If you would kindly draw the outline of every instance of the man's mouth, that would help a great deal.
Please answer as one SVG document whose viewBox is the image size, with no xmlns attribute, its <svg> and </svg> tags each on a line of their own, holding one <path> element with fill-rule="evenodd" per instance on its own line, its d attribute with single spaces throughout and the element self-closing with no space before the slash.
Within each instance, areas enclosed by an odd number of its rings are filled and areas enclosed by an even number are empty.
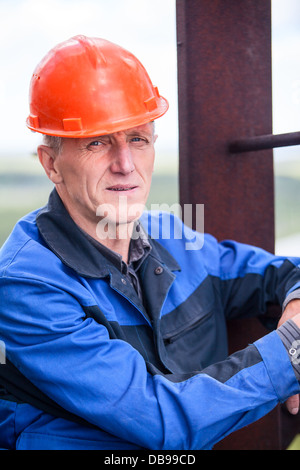
<svg viewBox="0 0 300 470">
<path fill-rule="evenodd" d="M 113 185 L 115 186 L 108 187 L 107 190 L 112 191 L 118 191 L 120 192 L 125 191 L 129 191 L 137 188 L 137 186 L 133 185 Z"/>
</svg>

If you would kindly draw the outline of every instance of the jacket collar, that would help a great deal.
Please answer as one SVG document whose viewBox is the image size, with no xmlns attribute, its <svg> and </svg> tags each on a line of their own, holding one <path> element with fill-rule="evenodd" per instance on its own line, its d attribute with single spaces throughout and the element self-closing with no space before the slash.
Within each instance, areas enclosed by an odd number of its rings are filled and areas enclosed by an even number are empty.
<svg viewBox="0 0 300 470">
<path fill-rule="evenodd" d="M 44 240 L 49 247 L 63 263 L 74 270 L 81 276 L 89 278 L 102 278 L 110 275 L 112 264 L 89 240 L 73 220 L 65 208 L 55 188 L 51 193 L 47 205 L 39 211 L 36 218 L 36 222 L 41 235 Z M 149 242 L 152 248 L 149 255 L 167 267 L 172 271 L 178 271 L 180 268 L 177 262 L 167 250 L 155 240 L 149 238 Z"/>
</svg>

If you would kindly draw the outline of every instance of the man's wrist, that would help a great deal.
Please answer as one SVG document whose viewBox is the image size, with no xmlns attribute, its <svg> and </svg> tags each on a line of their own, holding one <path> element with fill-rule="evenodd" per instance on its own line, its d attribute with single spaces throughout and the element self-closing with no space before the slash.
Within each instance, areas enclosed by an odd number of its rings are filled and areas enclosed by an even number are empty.
<svg viewBox="0 0 300 470">
<path fill-rule="evenodd" d="M 294 300 L 300 300 L 300 288 L 296 289 L 289 294 L 288 295 L 284 301 L 282 307 L 282 311 L 284 311 L 289 303 Z"/>
<path fill-rule="evenodd" d="M 300 329 L 292 319 L 289 319 L 280 326 L 277 330 L 277 332 L 285 347 L 287 351 L 293 367 L 298 381 L 300 381 Z"/>
</svg>

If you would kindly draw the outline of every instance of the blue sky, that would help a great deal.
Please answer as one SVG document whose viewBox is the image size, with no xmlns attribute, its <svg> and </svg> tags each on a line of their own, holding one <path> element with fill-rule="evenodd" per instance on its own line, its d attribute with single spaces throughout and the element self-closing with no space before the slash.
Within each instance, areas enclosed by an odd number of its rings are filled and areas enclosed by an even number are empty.
<svg viewBox="0 0 300 470">
<path fill-rule="evenodd" d="M 175 0 L 0 0 L 0 130 L 0 154 L 27 152 L 33 151 L 40 137 L 28 131 L 25 125 L 25 120 L 28 113 L 28 90 L 30 78 L 35 67 L 48 50 L 56 44 L 76 34 L 103 37 L 119 44 L 133 52 L 145 65 L 154 83 L 170 103 L 170 109 L 166 115 L 157 121 L 158 134 L 157 149 L 164 153 L 168 149 L 172 153 L 177 151 L 178 132 L 177 125 L 177 86 Z M 274 132 L 278 133 L 300 130 L 300 115 L 300 0 L 273 0 L 273 60 Z"/>
</svg>

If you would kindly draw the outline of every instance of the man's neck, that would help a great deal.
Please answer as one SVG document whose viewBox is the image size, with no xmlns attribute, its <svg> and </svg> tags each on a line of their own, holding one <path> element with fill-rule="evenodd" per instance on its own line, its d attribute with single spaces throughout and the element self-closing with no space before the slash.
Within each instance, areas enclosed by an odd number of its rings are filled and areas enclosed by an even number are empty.
<svg viewBox="0 0 300 470">
<path fill-rule="evenodd" d="M 128 263 L 130 239 L 114 239 L 106 238 L 108 239 L 98 240 L 100 239 L 96 237 L 92 237 L 94 238 L 108 248 L 113 251 L 121 255 L 124 262 Z"/>
<path fill-rule="evenodd" d="M 55 187 L 66 209 L 73 220 L 83 231 L 100 243 L 113 251 L 121 255 L 124 262 L 128 263 L 129 247 L 133 230 L 134 222 L 125 223 L 120 225 L 113 223 L 109 225 L 106 219 L 102 226 L 100 219 L 90 219 L 77 211 L 72 210 L 72 206 L 68 204 L 68 199 L 59 189 L 61 188 Z"/>
<path fill-rule="evenodd" d="M 121 255 L 124 262 L 128 264 L 129 248 L 132 234 L 133 230 L 134 222 L 127 224 L 123 224 L 120 226 L 116 225 L 112 226 L 110 231 L 106 231 L 104 232 L 97 230 L 97 224 L 93 223 L 88 224 L 84 221 L 74 218 L 75 223 L 85 232 L 91 237 L 103 245 L 107 248 Z"/>
</svg>

